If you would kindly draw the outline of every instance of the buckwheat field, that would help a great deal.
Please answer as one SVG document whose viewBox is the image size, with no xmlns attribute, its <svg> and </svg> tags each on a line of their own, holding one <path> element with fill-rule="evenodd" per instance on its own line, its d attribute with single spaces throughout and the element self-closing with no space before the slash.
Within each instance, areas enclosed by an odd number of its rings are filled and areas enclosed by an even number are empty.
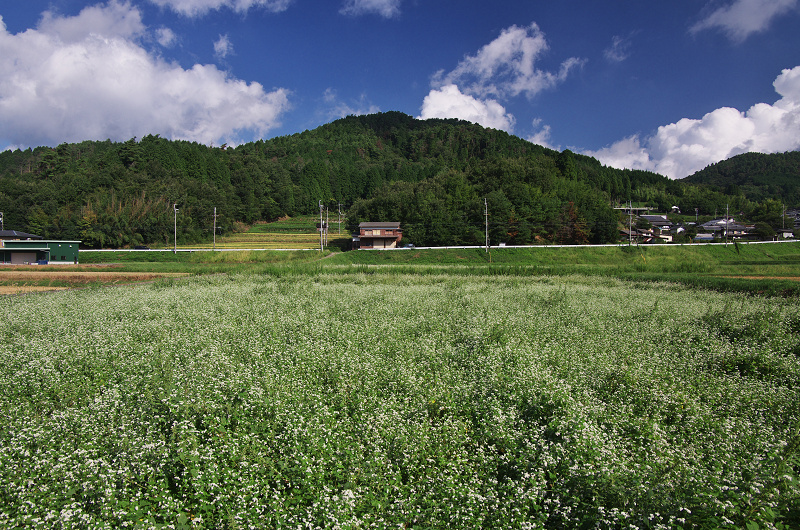
<svg viewBox="0 0 800 530">
<path fill-rule="evenodd" d="M 0 527 L 9 528 L 729 528 L 797 528 L 800 524 L 800 311 L 797 300 L 717 293 L 667 284 L 643 284 L 596 277 L 484 277 L 371 273 L 364 271 L 276 276 L 239 275 L 203 277 L 131 287 L 100 288 L 0 298 Z"/>
</svg>

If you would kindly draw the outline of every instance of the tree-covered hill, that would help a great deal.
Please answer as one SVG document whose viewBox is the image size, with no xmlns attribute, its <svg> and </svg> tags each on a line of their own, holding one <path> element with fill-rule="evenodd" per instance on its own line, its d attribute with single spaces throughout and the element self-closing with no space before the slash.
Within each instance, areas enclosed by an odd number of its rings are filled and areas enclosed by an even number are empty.
<svg viewBox="0 0 800 530">
<path fill-rule="evenodd" d="M 664 211 L 672 206 L 708 214 L 729 204 L 736 211 L 749 212 L 758 206 L 745 194 L 725 195 L 724 190 L 675 181 L 654 173 L 608 168 L 588 156 L 547 149 L 501 131 L 458 120 L 418 120 L 398 112 L 349 117 L 301 133 L 229 147 L 170 140 L 151 135 L 123 142 L 95 141 L 0 153 L 0 209 L 5 215 L 5 227 L 63 239 L 80 239 L 88 246 L 122 246 L 172 242 L 176 204 L 179 242 L 188 243 L 211 239 L 215 206 L 219 229 L 230 232 L 238 224 L 318 212 L 320 202 L 336 211 L 340 203 L 348 212 L 349 228 L 364 220 L 390 220 L 403 222 L 406 240 L 419 245 L 482 244 L 487 210 L 491 241 L 524 244 L 538 242 L 584 243 L 613 241 L 617 238 L 619 218 L 612 206 L 632 201 Z"/>
<path fill-rule="evenodd" d="M 682 180 L 688 183 L 708 186 L 732 195 L 743 195 L 752 201 L 760 202 L 766 199 L 778 200 L 794 207 L 800 206 L 800 151 L 773 154 L 751 153 L 742 154 L 709 166 Z"/>
</svg>

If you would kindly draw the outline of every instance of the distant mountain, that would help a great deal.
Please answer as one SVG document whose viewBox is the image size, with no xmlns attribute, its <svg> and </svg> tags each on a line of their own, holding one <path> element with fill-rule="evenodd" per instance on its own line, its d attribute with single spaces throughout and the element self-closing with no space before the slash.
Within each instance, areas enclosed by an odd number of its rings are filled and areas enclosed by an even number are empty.
<svg viewBox="0 0 800 530">
<path fill-rule="evenodd" d="M 151 135 L 123 142 L 93 141 L 0 153 L 0 211 L 4 212 L 6 228 L 26 231 L 50 238 L 79 239 L 89 246 L 128 246 L 161 242 L 171 244 L 177 216 L 178 242 L 210 241 L 213 224 L 227 232 L 239 224 L 318 212 L 320 203 L 337 211 L 340 204 L 347 212 L 348 226 L 352 229 L 361 221 L 400 221 L 404 226 L 404 240 L 418 245 L 483 244 L 487 220 L 492 243 L 526 244 L 538 242 L 583 243 L 616 241 L 621 219 L 613 207 L 630 201 L 664 212 L 677 205 L 683 210 L 709 215 L 729 205 L 736 212 L 751 212 L 757 205 L 751 197 L 770 195 L 758 181 L 744 181 L 739 189 L 671 180 L 655 173 L 606 167 L 593 158 L 568 151 L 556 152 L 501 131 L 454 119 L 418 120 L 397 111 L 341 119 L 309 131 L 230 147 L 169 140 Z"/>
<path fill-rule="evenodd" d="M 729 195 L 743 195 L 751 201 L 760 202 L 769 199 L 779 200 L 792 207 L 800 207 L 800 151 L 773 154 L 745 153 L 714 164 L 684 179 L 683 182 L 713 187 Z"/>
</svg>

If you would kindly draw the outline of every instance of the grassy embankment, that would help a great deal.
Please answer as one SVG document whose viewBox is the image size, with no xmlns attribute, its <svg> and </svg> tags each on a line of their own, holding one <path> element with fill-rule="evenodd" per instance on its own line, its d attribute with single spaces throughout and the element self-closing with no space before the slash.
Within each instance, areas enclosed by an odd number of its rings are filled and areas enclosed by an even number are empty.
<svg viewBox="0 0 800 530">
<path fill-rule="evenodd" d="M 784 295 L 800 295 L 800 243 L 762 244 L 629 247 L 543 247 L 492 249 L 490 257 L 483 249 L 453 249 L 337 252 L 333 251 L 261 251 L 170 253 L 81 253 L 81 262 L 118 263 L 119 270 L 133 272 L 180 272 L 192 274 L 221 273 L 253 273 L 279 275 L 301 273 L 337 273 L 368 272 L 372 274 L 410 274 L 427 275 L 443 273 L 463 275 L 558 276 L 570 275 L 607 276 L 633 281 L 664 281 L 717 290 Z"/>
<path fill-rule="evenodd" d="M 482 249 L 450 249 L 341 252 L 337 225 L 333 223 L 328 246 L 324 252 L 317 251 L 319 240 L 314 216 L 253 225 L 247 232 L 217 239 L 217 248 L 299 248 L 295 251 L 249 250 L 178 252 L 80 252 L 81 266 L 37 267 L 36 271 L 79 271 L 92 273 L 67 278 L 63 273 L 33 277 L 6 268 L 0 278 L 0 285 L 9 288 L 57 288 L 147 280 L 155 278 L 126 278 L 122 273 L 158 275 L 185 274 L 250 273 L 278 275 L 305 273 L 343 273 L 368 271 L 372 274 L 440 274 L 445 267 L 450 274 L 475 275 L 557 276 L 577 274 L 593 276 L 600 275 L 635 281 L 664 281 L 711 289 L 785 295 L 800 295 L 800 243 L 657 246 L 493 248 L 489 254 Z"/>
</svg>

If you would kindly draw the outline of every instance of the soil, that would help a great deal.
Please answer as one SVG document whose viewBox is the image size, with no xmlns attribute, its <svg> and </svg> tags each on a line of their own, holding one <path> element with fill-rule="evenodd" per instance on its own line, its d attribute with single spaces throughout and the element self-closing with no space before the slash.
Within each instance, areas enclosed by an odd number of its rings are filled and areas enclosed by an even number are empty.
<svg viewBox="0 0 800 530">
<path fill-rule="evenodd" d="M 153 281 L 161 278 L 186 276 L 186 273 L 162 273 L 114 271 L 115 266 L 103 265 L 88 265 L 86 266 L 69 266 L 68 271 L 61 267 L 31 266 L 10 266 L 0 268 L 0 295 L 45 291 L 52 291 L 83 287 L 90 284 L 114 285 Z"/>
</svg>

